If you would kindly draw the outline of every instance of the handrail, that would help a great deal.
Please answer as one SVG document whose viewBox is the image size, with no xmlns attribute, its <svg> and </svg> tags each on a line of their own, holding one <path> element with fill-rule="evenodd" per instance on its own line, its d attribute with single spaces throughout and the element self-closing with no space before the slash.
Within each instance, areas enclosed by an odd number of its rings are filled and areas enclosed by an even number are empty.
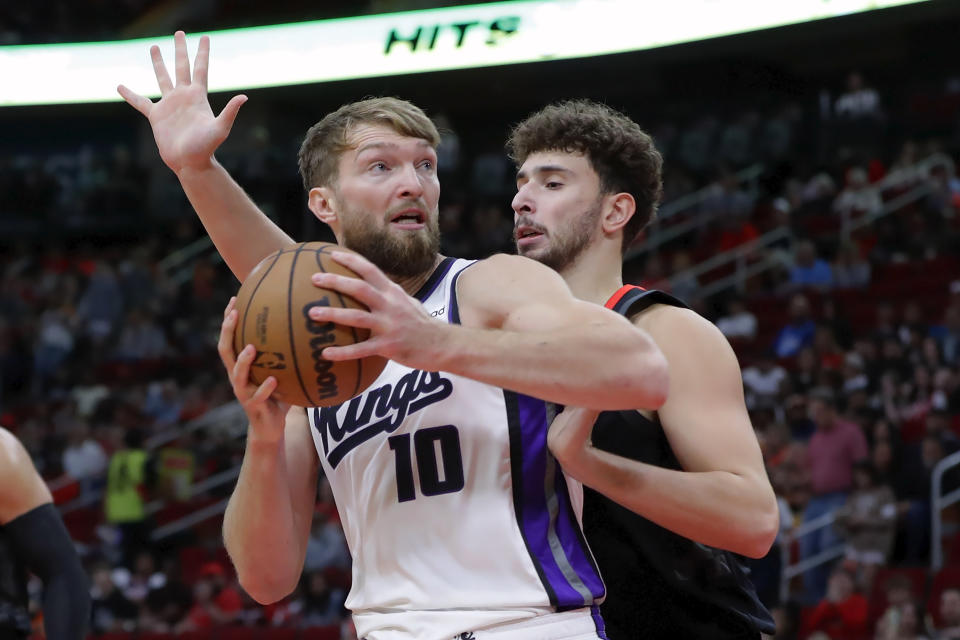
<svg viewBox="0 0 960 640">
<path fill-rule="evenodd" d="M 236 421 L 238 414 L 245 419 L 245 415 L 239 403 L 232 401 L 209 411 L 183 425 L 179 425 L 148 439 L 145 444 L 145 448 L 149 451 L 156 449 L 184 434 L 210 425 L 217 422 L 224 423 Z M 58 507 L 62 515 L 97 502 L 102 499 L 105 491 L 102 487 L 84 494 Z M 101 474 L 89 479 L 98 479 L 106 477 L 109 467 Z"/>
<path fill-rule="evenodd" d="M 945 457 L 936 464 L 932 472 L 931 497 L 931 570 L 936 571 L 943 567 L 942 531 L 943 527 L 942 516 L 942 509 L 960 501 L 960 489 L 956 489 L 945 496 L 941 495 L 943 478 L 944 474 L 951 469 L 960 465 L 960 450 Z"/>
<path fill-rule="evenodd" d="M 212 246 L 212 242 L 208 236 L 204 236 L 172 252 L 162 259 L 158 261 L 157 266 L 160 270 L 165 272 L 170 271 L 189 261 Z"/>
<path fill-rule="evenodd" d="M 714 182 L 696 191 L 684 195 L 664 205 L 659 209 L 648 230 L 647 236 L 641 244 L 629 250 L 624 257 L 624 261 L 628 261 L 650 252 L 662 245 L 695 229 L 707 221 L 720 216 L 725 212 L 718 211 L 706 216 L 700 216 L 696 219 L 668 226 L 664 229 L 661 225 L 665 221 L 684 211 L 689 210 L 707 200 L 713 194 Z M 740 183 L 748 182 L 753 184 L 764 171 L 764 164 L 755 164 L 736 173 L 735 176 Z"/>
<path fill-rule="evenodd" d="M 184 530 L 188 529 L 198 523 L 224 512 L 230 499 L 226 498 L 225 499 L 197 510 L 179 519 L 158 527 L 152 531 L 150 537 L 152 541 L 157 541 Z"/>
<path fill-rule="evenodd" d="M 199 482 L 194 484 L 190 488 L 189 497 L 193 498 L 203 493 L 209 489 L 225 484 L 234 480 L 240 475 L 241 464 L 234 467 L 210 476 Z M 149 516 L 160 511 L 168 501 L 166 500 L 156 499 L 145 505 L 145 511 Z"/>
<path fill-rule="evenodd" d="M 783 535 L 780 544 L 780 548 L 783 568 L 781 572 L 780 589 L 781 601 L 788 601 L 790 581 L 794 578 L 820 565 L 831 561 L 844 554 L 844 544 L 839 544 L 821 551 L 815 555 L 801 560 L 794 565 L 789 564 L 791 544 L 802 537 L 833 525 L 836 519 L 838 509 L 825 513 L 809 521 L 802 523 Z"/>
<path fill-rule="evenodd" d="M 793 238 L 789 226 L 785 225 L 772 230 L 749 242 L 714 256 L 709 259 L 673 275 L 677 280 L 686 280 L 697 277 L 722 266 L 738 261 L 737 268 L 734 273 L 718 279 L 700 288 L 697 294 L 704 298 L 735 286 L 743 286 L 746 277 L 758 274 L 780 264 L 779 260 L 763 255 L 758 262 L 748 266 L 746 262 L 747 258 L 783 239 Z M 915 186 L 910 190 L 884 203 L 879 211 L 842 223 L 841 233 L 847 233 L 872 223 L 879 219 L 929 195 L 931 188 L 929 184 L 923 183 Z M 953 167 L 952 159 L 942 154 L 935 154 L 915 165 L 926 173 L 938 166 Z M 899 182 L 895 180 L 882 181 L 873 186 L 879 191 L 898 186 Z"/>
</svg>

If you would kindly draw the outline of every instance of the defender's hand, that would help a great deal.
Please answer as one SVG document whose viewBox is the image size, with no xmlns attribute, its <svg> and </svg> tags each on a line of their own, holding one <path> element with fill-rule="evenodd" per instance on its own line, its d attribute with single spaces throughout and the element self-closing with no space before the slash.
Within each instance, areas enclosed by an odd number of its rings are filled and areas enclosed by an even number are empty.
<svg viewBox="0 0 960 640">
<path fill-rule="evenodd" d="M 352 345 L 324 348 L 323 358 L 335 361 L 364 358 L 373 355 L 378 355 L 413 368 L 429 370 L 433 363 L 429 353 L 436 350 L 442 333 L 448 325 L 432 319 L 420 303 L 409 295 L 369 260 L 355 253 L 336 251 L 330 254 L 335 261 L 353 270 L 360 278 L 327 273 L 314 274 L 312 280 L 316 286 L 331 289 L 350 296 L 368 307 L 368 311 L 363 310 L 327 307 L 314 307 L 309 311 L 312 321 L 328 322 L 371 330 L 369 339 Z"/>
<path fill-rule="evenodd" d="M 154 69 L 162 99 L 155 103 L 120 84 L 117 89 L 124 100 L 149 119 L 161 158 L 176 174 L 185 169 L 203 169 L 211 164 L 214 152 L 229 134 L 239 109 L 248 98 L 244 95 L 234 95 L 218 116 L 214 116 L 208 100 L 209 37 L 201 36 L 192 75 L 186 47 L 186 38 L 183 31 L 177 31 L 174 36 L 176 85 L 171 81 L 158 46 L 153 46 L 150 51 Z"/>
<path fill-rule="evenodd" d="M 277 385 L 277 379 L 270 375 L 259 387 L 249 380 L 250 366 L 256 354 L 254 345 L 247 345 L 235 358 L 233 348 L 234 333 L 237 323 L 236 297 L 232 297 L 225 311 L 218 344 L 218 351 L 236 396 L 248 417 L 250 423 L 248 437 L 254 437 L 262 442 L 275 443 L 283 439 L 285 418 L 290 406 L 271 397 Z"/>
<path fill-rule="evenodd" d="M 591 440 L 592 430 L 600 412 L 596 410 L 573 407 L 566 407 L 561 413 L 557 415 L 549 427 L 548 436 L 548 448 L 567 473 L 579 480 L 578 471 L 592 447 Z"/>
</svg>

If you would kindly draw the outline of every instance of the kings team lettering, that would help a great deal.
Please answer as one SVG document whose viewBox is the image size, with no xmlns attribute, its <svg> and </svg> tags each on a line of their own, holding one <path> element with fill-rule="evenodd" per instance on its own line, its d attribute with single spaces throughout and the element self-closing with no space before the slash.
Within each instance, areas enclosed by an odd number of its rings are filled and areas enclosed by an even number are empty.
<svg viewBox="0 0 960 640">
<path fill-rule="evenodd" d="M 392 433 L 401 425 L 406 417 L 450 396 L 453 389 L 453 382 L 438 372 L 411 370 L 393 384 L 389 383 L 366 392 L 352 399 L 348 403 L 331 407 L 315 409 L 315 420 L 325 454 L 331 466 L 335 468 L 341 459 L 355 447 L 380 434 Z"/>
</svg>

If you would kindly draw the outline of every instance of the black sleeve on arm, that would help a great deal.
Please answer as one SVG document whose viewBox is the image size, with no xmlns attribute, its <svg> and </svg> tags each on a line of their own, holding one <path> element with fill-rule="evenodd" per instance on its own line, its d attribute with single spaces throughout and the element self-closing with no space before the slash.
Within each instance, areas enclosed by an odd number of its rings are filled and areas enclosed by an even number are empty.
<svg viewBox="0 0 960 640">
<path fill-rule="evenodd" d="M 4 528 L 17 553 L 24 561 L 28 569 L 38 576 L 43 583 L 43 609 L 46 637 L 50 640 L 80 640 L 86 636 L 90 614 L 90 602 L 89 583 L 71 539 L 56 508 L 51 503 L 46 503 L 22 515 L 6 524 Z"/>
</svg>

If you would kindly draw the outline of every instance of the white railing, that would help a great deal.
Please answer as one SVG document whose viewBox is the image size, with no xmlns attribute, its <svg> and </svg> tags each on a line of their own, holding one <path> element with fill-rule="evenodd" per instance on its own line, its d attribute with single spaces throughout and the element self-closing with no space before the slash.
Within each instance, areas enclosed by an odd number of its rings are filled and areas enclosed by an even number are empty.
<svg viewBox="0 0 960 640">
<path fill-rule="evenodd" d="M 960 450 L 942 459 L 934 468 L 932 472 L 931 503 L 931 543 L 930 548 L 931 570 L 936 571 L 942 568 L 944 562 L 943 555 L 943 526 L 942 511 L 947 507 L 960 501 L 960 487 L 942 496 L 944 474 L 960 465 Z"/>
<path fill-rule="evenodd" d="M 781 601 L 786 602 L 789 598 L 790 583 L 796 577 L 823 564 L 830 562 L 843 555 L 845 547 L 842 543 L 821 551 L 812 557 L 802 559 L 792 566 L 790 562 L 790 550 L 793 542 L 805 536 L 825 528 L 833 526 L 836 519 L 836 510 L 821 515 L 807 522 L 802 523 L 782 536 L 780 545 L 783 569 L 781 574 L 780 591 Z"/>
<path fill-rule="evenodd" d="M 213 409 L 183 425 L 178 425 L 162 433 L 149 438 L 145 444 L 145 448 L 149 451 L 153 450 L 187 433 L 203 428 L 215 425 L 225 427 L 236 435 L 243 432 L 237 428 L 238 424 L 246 425 L 246 416 L 238 402 L 234 401 Z M 104 488 L 99 488 L 88 491 L 71 501 L 59 506 L 61 513 L 67 513 L 99 502 L 103 498 Z M 56 479 L 59 487 L 74 481 L 68 477 L 65 481 L 62 477 Z M 106 472 L 86 480 L 105 480 Z"/>
<path fill-rule="evenodd" d="M 766 250 L 785 240 L 793 242 L 793 234 L 789 226 L 780 226 L 745 244 L 717 255 L 672 276 L 681 281 L 699 277 L 715 269 L 732 264 L 735 268 L 734 272 L 699 288 L 698 295 L 702 298 L 707 298 L 717 293 L 733 288 L 743 289 L 748 278 L 758 275 L 768 270 L 782 265 L 782 261 L 774 252 Z M 929 195 L 933 188 L 926 182 L 916 185 L 908 191 L 884 203 L 878 211 L 852 219 L 847 216 L 841 216 L 841 234 L 846 234 L 874 222 L 878 219 L 895 212 Z M 953 163 L 949 157 L 942 154 L 935 154 L 915 165 L 922 175 L 927 176 L 933 169 L 941 167 L 953 171 Z M 873 188 L 880 192 L 902 185 L 895 177 L 878 182 Z"/>
<path fill-rule="evenodd" d="M 624 260 L 631 260 L 650 252 L 677 238 L 694 231 L 705 223 L 723 215 L 728 215 L 725 211 L 717 211 L 709 213 L 702 212 L 688 220 L 664 226 L 664 222 L 683 212 L 694 209 L 715 194 L 715 183 L 684 195 L 662 206 L 646 231 L 646 236 L 638 246 L 630 249 L 625 255 Z M 755 196 L 757 189 L 757 180 L 764 170 L 763 165 L 755 164 L 735 174 L 739 184 L 746 183 L 749 187 L 748 192 Z"/>
</svg>

